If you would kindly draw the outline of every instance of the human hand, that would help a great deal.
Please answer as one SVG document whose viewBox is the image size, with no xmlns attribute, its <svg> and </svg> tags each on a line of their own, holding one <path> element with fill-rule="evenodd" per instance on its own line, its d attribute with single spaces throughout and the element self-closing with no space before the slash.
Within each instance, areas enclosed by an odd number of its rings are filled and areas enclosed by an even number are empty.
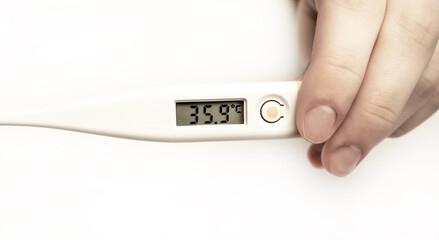
<svg viewBox="0 0 439 240">
<path fill-rule="evenodd" d="M 346 176 L 363 160 L 373 147 L 387 137 L 399 137 L 412 130 L 436 112 L 439 107 L 439 0 L 300 0 L 298 5 L 300 46 L 302 59 L 308 68 L 300 77 L 303 81 L 298 100 L 296 116 L 297 127 L 301 135 L 313 144 L 310 148 L 308 156 L 315 167 L 323 167 L 336 176 Z"/>
</svg>

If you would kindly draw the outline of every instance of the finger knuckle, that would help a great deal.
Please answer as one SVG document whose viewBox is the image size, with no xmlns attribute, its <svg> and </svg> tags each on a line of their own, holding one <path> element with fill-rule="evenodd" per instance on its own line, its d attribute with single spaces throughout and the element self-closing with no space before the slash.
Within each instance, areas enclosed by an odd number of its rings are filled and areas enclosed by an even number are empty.
<svg viewBox="0 0 439 240">
<path fill-rule="evenodd" d="M 363 74 L 365 73 L 358 71 L 360 70 L 356 70 L 355 63 L 348 61 L 344 60 L 340 60 L 337 58 L 330 58 L 332 59 L 327 59 L 324 64 L 321 65 L 322 69 L 320 70 L 322 71 L 333 77 L 338 78 L 345 80 L 350 80 L 354 82 L 361 82 L 363 79 Z"/>
<path fill-rule="evenodd" d="M 399 19 L 398 24 L 406 34 L 402 35 L 408 40 L 408 44 L 412 45 L 414 42 L 422 46 L 430 48 L 435 47 L 439 36 L 439 20 L 436 13 L 429 11 L 425 11 L 425 9 L 413 9 L 408 11 L 404 11 L 400 16 L 400 21 Z"/>
<path fill-rule="evenodd" d="M 363 118 L 364 124 L 375 131 L 379 132 L 384 135 L 385 134 L 392 130 L 398 119 L 398 115 L 392 106 L 392 102 L 391 99 L 387 99 L 382 97 L 376 97 L 368 102 L 363 112 Z"/>
</svg>

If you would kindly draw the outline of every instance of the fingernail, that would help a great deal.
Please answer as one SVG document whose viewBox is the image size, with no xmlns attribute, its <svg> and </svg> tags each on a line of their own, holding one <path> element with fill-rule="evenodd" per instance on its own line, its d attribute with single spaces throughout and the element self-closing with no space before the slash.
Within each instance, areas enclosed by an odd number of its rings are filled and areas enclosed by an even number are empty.
<svg viewBox="0 0 439 240">
<path fill-rule="evenodd" d="M 307 112 L 304 118 L 303 127 L 303 137 L 309 141 L 313 143 L 322 143 L 326 141 L 330 137 L 333 132 L 333 130 L 336 120 L 336 113 L 331 107 L 327 106 L 319 106 Z"/>
<path fill-rule="evenodd" d="M 345 176 L 352 172 L 356 168 L 362 156 L 361 150 L 353 146 L 344 146 L 339 148 L 334 152 L 330 155 L 329 164 L 329 168 L 330 172 L 337 176 Z"/>
</svg>

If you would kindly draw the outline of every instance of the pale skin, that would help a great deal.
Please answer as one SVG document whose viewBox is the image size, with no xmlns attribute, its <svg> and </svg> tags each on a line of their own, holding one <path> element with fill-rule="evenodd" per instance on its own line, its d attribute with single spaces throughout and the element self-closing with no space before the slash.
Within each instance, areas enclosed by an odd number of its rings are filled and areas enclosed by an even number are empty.
<svg viewBox="0 0 439 240">
<path fill-rule="evenodd" d="M 411 131 L 434 114 L 439 108 L 439 0 L 298 0 L 299 38 L 302 59 L 308 69 L 299 77 L 303 82 L 297 103 L 296 121 L 299 132 L 307 140 L 313 144 L 309 149 L 308 156 L 314 166 L 322 168 L 337 176 L 345 176 L 352 172 L 374 147 L 387 137 L 400 137 Z"/>
</svg>

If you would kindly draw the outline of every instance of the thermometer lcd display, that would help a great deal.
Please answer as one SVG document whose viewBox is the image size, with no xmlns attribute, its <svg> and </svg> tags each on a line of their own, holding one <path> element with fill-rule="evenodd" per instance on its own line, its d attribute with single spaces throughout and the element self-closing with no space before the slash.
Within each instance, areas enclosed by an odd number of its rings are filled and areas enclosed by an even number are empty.
<svg viewBox="0 0 439 240">
<path fill-rule="evenodd" d="M 176 102 L 176 116 L 177 126 L 185 126 L 208 125 L 240 124 L 244 124 L 244 101 L 208 101 L 204 102 Z"/>
</svg>

